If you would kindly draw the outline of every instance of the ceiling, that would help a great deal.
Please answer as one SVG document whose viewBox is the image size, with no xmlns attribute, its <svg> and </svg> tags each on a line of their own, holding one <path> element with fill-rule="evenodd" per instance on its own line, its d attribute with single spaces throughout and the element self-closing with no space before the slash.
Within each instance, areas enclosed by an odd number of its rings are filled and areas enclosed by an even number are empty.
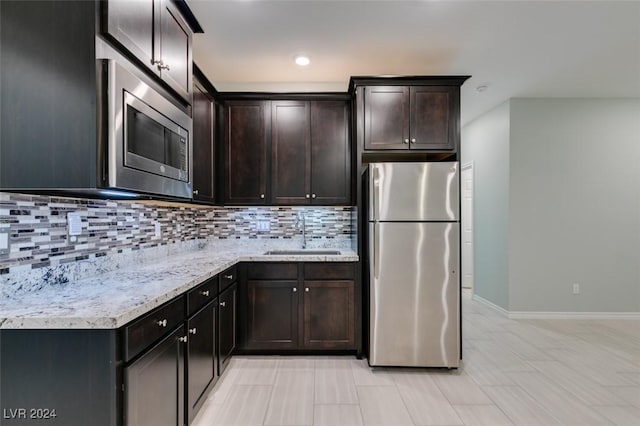
<svg viewBox="0 0 640 426">
<path fill-rule="evenodd" d="M 193 59 L 219 91 L 266 91 L 279 92 L 346 91 L 350 75 L 472 75 L 462 88 L 462 124 L 512 97 L 640 97 L 640 2 L 636 1 L 428 1 L 361 1 L 187 0 L 205 33 L 194 35 Z M 312 64 L 303 69 L 293 63 L 296 53 L 308 53 Z M 489 85 L 483 93 L 476 90 L 479 85 Z"/>
</svg>

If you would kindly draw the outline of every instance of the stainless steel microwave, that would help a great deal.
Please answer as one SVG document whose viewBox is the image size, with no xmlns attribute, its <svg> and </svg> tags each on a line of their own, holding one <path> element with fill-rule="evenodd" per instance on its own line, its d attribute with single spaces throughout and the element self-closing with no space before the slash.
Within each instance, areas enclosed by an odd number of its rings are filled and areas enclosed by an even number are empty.
<svg viewBox="0 0 640 426">
<path fill-rule="evenodd" d="M 99 121 L 102 125 L 98 132 L 104 140 L 98 149 L 104 153 L 102 168 L 103 172 L 103 186 L 115 189 L 182 198 L 192 198 L 192 118 L 135 75 L 114 60 L 101 59 L 97 62 L 100 67 L 99 98 Z"/>
</svg>

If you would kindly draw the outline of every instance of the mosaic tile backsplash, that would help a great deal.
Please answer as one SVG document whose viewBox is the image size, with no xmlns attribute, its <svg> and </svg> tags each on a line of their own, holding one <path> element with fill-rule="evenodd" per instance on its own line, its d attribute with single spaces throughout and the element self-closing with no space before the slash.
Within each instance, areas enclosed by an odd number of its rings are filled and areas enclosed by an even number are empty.
<svg viewBox="0 0 640 426">
<path fill-rule="evenodd" d="M 253 207 L 249 208 L 211 207 L 154 202 L 101 200 L 7 193 L 0 193 L 0 234 L 8 234 L 10 249 L 8 253 L 0 253 L 0 274 L 5 274 L 17 267 L 43 268 L 135 250 L 200 239 L 299 239 L 301 232 L 300 213 L 304 214 L 306 232 L 310 247 L 345 243 L 353 239 L 354 231 L 352 219 L 354 207 Z M 82 226 L 81 234 L 75 237 L 68 236 L 67 216 L 68 212 L 79 212 Z"/>
</svg>

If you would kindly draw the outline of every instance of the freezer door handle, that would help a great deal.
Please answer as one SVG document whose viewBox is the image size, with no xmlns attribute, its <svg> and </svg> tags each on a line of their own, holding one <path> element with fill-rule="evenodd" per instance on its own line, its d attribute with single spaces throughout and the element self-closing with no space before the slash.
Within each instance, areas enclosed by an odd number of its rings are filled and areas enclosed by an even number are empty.
<svg viewBox="0 0 640 426">
<path fill-rule="evenodd" d="M 370 201 L 371 199 L 370 208 L 370 218 L 374 221 L 378 220 L 379 212 L 379 204 L 380 178 L 379 167 L 374 164 L 370 165 L 371 170 Z"/>
</svg>

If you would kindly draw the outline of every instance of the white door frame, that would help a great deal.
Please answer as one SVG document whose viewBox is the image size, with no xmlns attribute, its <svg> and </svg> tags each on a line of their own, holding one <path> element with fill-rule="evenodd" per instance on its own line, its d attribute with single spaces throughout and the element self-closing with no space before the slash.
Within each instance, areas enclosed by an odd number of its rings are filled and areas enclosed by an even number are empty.
<svg viewBox="0 0 640 426">
<path fill-rule="evenodd" d="M 474 215 L 475 199 L 475 176 L 474 161 L 472 161 L 462 164 L 460 177 L 461 179 L 461 230 L 460 234 L 461 238 L 461 265 L 467 265 L 462 267 L 461 268 L 461 287 L 466 272 L 465 267 L 470 269 L 472 278 L 471 287 L 472 296 L 475 291 L 475 222 L 472 217 L 472 234 L 471 238 L 472 244 L 471 259 L 468 259 L 463 248 L 464 242 L 464 226 L 466 222 L 465 218 L 462 214 L 464 199 L 464 193 L 465 189 L 464 185 L 464 181 L 462 177 L 464 171 L 470 170 L 472 175 L 471 198 L 471 214 Z"/>
</svg>

